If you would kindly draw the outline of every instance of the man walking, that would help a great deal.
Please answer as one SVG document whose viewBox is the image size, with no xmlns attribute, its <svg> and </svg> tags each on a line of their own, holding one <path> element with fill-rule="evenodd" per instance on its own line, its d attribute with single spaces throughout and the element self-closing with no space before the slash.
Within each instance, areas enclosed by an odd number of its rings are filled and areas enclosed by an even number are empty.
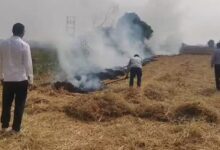
<svg viewBox="0 0 220 150">
<path fill-rule="evenodd" d="M 2 82 L 3 86 L 2 101 L 2 112 L 1 116 L 2 130 L 5 131 L 8 129 L 11 116 L 10 114 L 13 101 L 15 98 L 15 102 L 14 117 L 12 127 L 12 131 L 16 133 L 20 131 L 22 119 L 23 114 L 26 100 L 27 97 L 28 85 L 33 83 L 33 74 L 32 61 L 30 47 L 27 43 L 22 40 L 25 30 L 25 26 L 20 23 L 15 23 L 12 29 L 13 35 L 10 39 L 3 41 L 0 46 L 0 78 Z"/>
<path fill-rule="evenodd" d="M 142 70 L 142 60 L 138 54 L 135 54 L 133 58 L 131 58 L 128 65 L 128 69 L 130 70 L 130 81 L 129 83 L 130 87 L 133 87 L 134 81 L 134 79 L 137 75 L 137 86 L 140 87 L 141 87 Z"/>
<path fill-rule="evenodd" d="M 211 67 L 214 67 L 215 72 L 215 76 L 216 86 L 217 90 L 220 90 L 220 41 L 218 44 L 217 42 L 217 47 L 214 53 L 213 54 L 211 61 Z"/>
</svg>

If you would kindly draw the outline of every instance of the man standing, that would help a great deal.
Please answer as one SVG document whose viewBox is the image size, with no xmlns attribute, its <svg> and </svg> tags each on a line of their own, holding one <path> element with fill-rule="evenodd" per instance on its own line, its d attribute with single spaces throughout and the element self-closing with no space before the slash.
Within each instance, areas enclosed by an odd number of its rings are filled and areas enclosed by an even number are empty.
<svg viewBox="0 0 220 150">
<path fill-rule="evenodd" d="M 130 84 L 129 82 L 130 87 L 133 87 L 134 81 L 135 76 L 137 76 L 137 86 L 140 87 L 141 87 L 142 70 L 142 60 L 138 54 L 135 54 L 133 58 L 131 58 L 128 65 L 128 69 L 130 70 Z"/>
<path fill-rule="evenodd" d="M 220 90 L 220 42 L 218 43 L 217 44 L 217 48 L 213 54 L 211 61 L 211 67 L 214 67 L 215 72 L 215 76 L 216 86 L 217 90 Z"/>
<path fill-rule="evenodd" d="M 32 61 L 30 47 L 27 43 L 22 40 L 23 35 L 24 37 L 25 27 L 20 23 L 16 23 L 13 27 L 12 31 L 13 35 L 10 39 L 3 41 L 0 46 L 0 78 L 2 82 L 3 86 L 2 103 L 2 114 L 1 116 L 2 130 L 5 131 L 8 129 L 11 115 L 10 114 L 13 101 L 15 98 L 15 102 L 14 117 L 12 127 L 12 131 L 16 133 L 20 131 L 22 119 L 23 114 L 26 100 L 27 97 L 28 85 L 33 83 L 33 74 Z"/>
</svg>

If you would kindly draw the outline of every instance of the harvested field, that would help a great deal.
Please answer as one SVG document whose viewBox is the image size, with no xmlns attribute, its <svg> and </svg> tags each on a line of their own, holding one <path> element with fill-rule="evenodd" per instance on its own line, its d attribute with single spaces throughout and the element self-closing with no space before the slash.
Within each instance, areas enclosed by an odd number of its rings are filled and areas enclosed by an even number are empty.
<svg viewBox="0 0 220 150">
<path fill-rule="evenodd" d="M 144 67 L 143 78 L 143 85 L 142 89 L 128 89 L 128 80 L 123 80 L 108 85 L 105 90 L 86 94 L 71 93 L 61 90 L 54 91 L 48 82 L 48 77 L 39 78 L 34 89 L 30 91 L 24 116 L 22 133 L 18 135 L 0 134 L 0 149 L 17 150 L 102 150 L 186 150 L 195 150 L 199 149 L 210 150 L 215 150 L 220 149 L 220 128 L 219 124 L 220 110 L 220 92 L 215 91 L 213 71 L 210 67 L 210 55 L 181 55 L 177 56 L 169 56 L 159 57 L 158 60 L 149 64 Z"/>
</svg>

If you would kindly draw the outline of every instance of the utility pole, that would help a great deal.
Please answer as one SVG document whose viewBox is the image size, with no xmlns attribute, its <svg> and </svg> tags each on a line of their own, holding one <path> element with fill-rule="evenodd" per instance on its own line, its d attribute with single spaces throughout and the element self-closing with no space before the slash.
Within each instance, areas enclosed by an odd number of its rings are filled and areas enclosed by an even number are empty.
<svg viewBox="0 0 220 150">
<path fill-rule="evenodd" d="M 76 17 L 74 16 L 67 16 L 66 19 L 66 33 L 71 36 L 74 37 L 75 37 L 76 33 Z"/>
</svg>

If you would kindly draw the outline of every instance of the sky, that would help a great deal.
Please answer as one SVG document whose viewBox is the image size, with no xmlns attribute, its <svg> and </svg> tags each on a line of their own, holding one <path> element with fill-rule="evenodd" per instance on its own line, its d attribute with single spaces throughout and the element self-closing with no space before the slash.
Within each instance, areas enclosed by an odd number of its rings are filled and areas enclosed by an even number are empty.
<svg viewBox="0 0 220 150">
<path fill-rule="evenodd" d="M 177 11 L 176 13 L 178 13 L 180 18 L 179 23 L 181 33 L 183 42 L 193 44 L 200 44 L 205 43 L 210 39 L 214 39 L 217 43 L 220 39 L 220 11 L 219 7 L 220 5 L 220 1 L 218 0 L 174 0 L 171 2 L 175 3 Z M 139 2 L 136 0 L 114 0 L 117 1 L 123 7 L 126 9 L 134 10 L 138 11 L 142 16 L 146 15 L 141 12 L 145 7 L 147 10 L 149 0 L 139 0 Z M 159 3 L 158 4 L 158 10 L 156 11 L 159 11 L 161 6 Z M 126 3 L 128 5 L 122 5 Z M 164 24 L 160 24 L 161 27 Z M 155 1 L 160 1 L 158 0 L 153 0 Z M 140 8 L 138 9 L 135 8 Z"/>
<path fill-rule="evenodd" d="M 27 35 L 25 38 L 33 40 L 49 40 L 59 36 L 61 37 L 62 32 L 65 28 L 65 19 L 67 15 L 75 15 L 77 18 L 79 32 L 93 26 L 97 26 L 103 18 L 102 14 L 112 7 L 118 8 L 117 17 L 121 16 L 124 12 L 135 12 L 139 14 L 143 20 L 152 25 L 155 31 L 161 31 L 155 34 L 158 38 L 167 35 L 173 39 L 177 38 L 185 43 L 194 44 L 204 44 L 210 39 L 214 39 L 216 42 L 220 40 L 220 18 L 220 0 L 0 0 L 0 38 L 6 38 L 10 36 L 11 28 L 12 24 L 16 22 L 23 22 L 26 26 Z M 165 4 L 167 1 L 169 4 Z"/>
<path fill-rule="evenodd" d="M 186 42 L 191 43 L 202 43 L 206 42 L 210 39 L 214 39 L 217 43 L 220 39 L 220 28 L 219 30 L 220 24 L 220 11 L 219 7 L 220 5 L 220 1 L 218 0 L 185 0 L 183 3 L 183 15 L 182 26 L 181 28 L 184 33 L 183 35 Z"/>
</svg>

